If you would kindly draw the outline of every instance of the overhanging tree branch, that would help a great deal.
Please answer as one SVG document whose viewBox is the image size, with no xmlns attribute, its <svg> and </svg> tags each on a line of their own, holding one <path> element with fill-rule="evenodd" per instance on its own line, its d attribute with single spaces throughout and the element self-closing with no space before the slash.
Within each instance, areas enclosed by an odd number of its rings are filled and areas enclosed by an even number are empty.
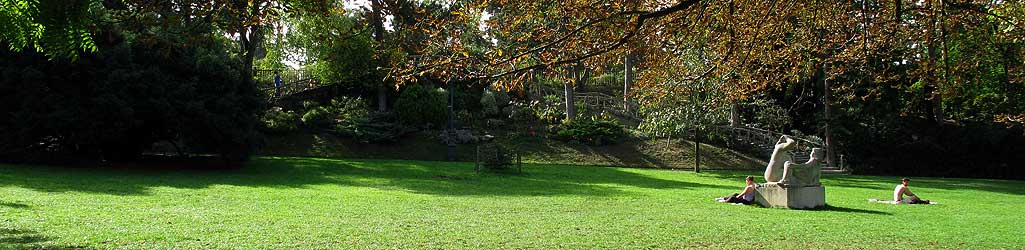
<svg viewBox="0 0 1025 250">
<path fill-rule="evenodd" d="M 511 61 L 517 58 L 548 48 L 565 41 L 585 28 L 594 25 L 601 21 L 606 21 L 612 18 L 627 15 L 638 15 L 636 23 L 619 39 L 614 43 L 601 49 L 575 57 L 546 63 L 542 63 L 489 75 L 483 75 L 471 76 L 470 78 L 476 80 L 482 80 L 498 78 L 531 70 L 551 67 L 575 62 L 610 52 L 624 45 L 631 39 L 635 37 L 646 21 L 661 18 L 674 13 L 685 10 L 701 1 L 697 0 L 685 0 L 666 8 L 650 12 L 644 11 L 637 11 L 621 12 L 602 19 L 597 19 L 578 28 L 557 40 L 541 46 L 519 54 L 518 55 L 491 65 L 491 66 L 500 65 Z"/>
</svg>

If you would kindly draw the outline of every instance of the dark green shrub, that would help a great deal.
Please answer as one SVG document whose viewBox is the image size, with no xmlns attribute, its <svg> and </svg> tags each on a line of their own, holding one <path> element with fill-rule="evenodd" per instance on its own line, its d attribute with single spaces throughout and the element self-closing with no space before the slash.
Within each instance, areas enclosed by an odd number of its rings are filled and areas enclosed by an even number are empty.
<svg viewBox="0 0 1025 250">
<path fill-rule="evenodd" d="M 497 103 L 494 92 L 490 91 L 491 90 L 486 90 L 483 94 L 480 101 L 482 109 L 483 114 L 488 117 L 494 117 L 500 115 L 500 108 Z"/>
<path fill-rule="evenodd" d="M 303 124 L 310 128 L 330 128 L 344 121 L 361 117 L 365 117 L 368 113 L 369 108 L 367 102 L 358 97 L 340 97 L 331 100 L 329 105 L 319 106 L 312 102 L 307 102 L 303 104 L 308 110 L 302 117 Z"/>
<path fill-rule="evenodd" d="M 623 127 L 615 119 L 604 117 L 595 116 L 590 118 L 578 119 L 570 120 L 557 131 L 555 137 L 558 139 L 566 141 L 575 141 L 586 144 L 599 146 L 618 143 L 623 134 Z"/>
<path fill-rule="evenodd" d="M 407 125 L 418 127 L 442 127 L 447 122 L 447 95 L 445 91 L 441 89 L 429 89 L 419 85 L 408 85 L 402 92 L 394 105 L 394 109 L 400 122 Z"/>
<path fill-rule="evenodd" d="M 565 113 L 562 100 L 559 96 L 553 95 L 547 95 L 541 100 L 537 100 L 530 103 L 529 107 L 539 120 L 551 124 L 557 124 L 565 117 Z"/>
<path fill-rule="evenodd" d="M 333 117 L 329 110 L 325 107 L 321 106 L 317 106 L 311 109 L 310 109 L 304 113 L 301 119 L 304 125 L 310 128 L 325 128 L 330 126 L 335 122 Z"/>
<path fill-rule="evenodd" d="M 262 120 L 264 125 L 264 129 L 267 133 L 282 134 L 292 132 L 298 129 L 300 121 L 300 117 L 292 111 L 285 111 L 278 106 L 267 111 L 264 115 Z"/>
<path fill-rule="evenodd" d="M 395 115 L 388 113 L 380 113 L 376 112 L 366 116 L 354 117 L 343 121 L 333 129 L 337 134 L 354 138 L 364 143 L 371 143 L 394 142 L 404 135 L 414 131 L 413 128 L 404 125 L 397 121 Z"/>
<path fill-rule="evenodd" d="M 369 115 L 369 105 L 366 100 L 359 97 L 350 97 L 344 96 L 331 100 L 330 110 L 337 119 L 342 121 L 359 117 L 364 117 Z"/>
<path fill-rule="evenodd" d="M 517 102 L 512 104 L 513 108 L 512 114 L 510 117 L 513 121 L 520 122 L 533 122 L 539 120 L 537 115 L 531 107 L 527 104 Z"/>
<path fill-rule="evenodd" d="M 487 143 L 478 145 L 477 150 L 477 160 L 475 168 L 479 171 L 480 169 L 495 171 L 509 171 L 511 170 L 522 171 L 522 165 L 518 153 L 500 144 L 494 143 Z"/>
<path fill-rule="evenodd" d="M 510 103 L 510 97 L 507 93 L 503 91 L 499 91 L 485 90 L 483 93 L 480 101 L 481 105 L 482 111 L 486 117 L 506 117 L 509 116 L 502 111 L 506 110 Z"/>
</svg>

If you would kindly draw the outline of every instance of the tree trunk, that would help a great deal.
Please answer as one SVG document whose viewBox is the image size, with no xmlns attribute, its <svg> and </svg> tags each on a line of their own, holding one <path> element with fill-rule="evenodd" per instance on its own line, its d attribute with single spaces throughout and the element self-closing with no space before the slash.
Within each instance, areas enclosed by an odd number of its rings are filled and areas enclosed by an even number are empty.
<svg viewBox="0 0 1025 250">
<path fill-rule="evenodd" d="M 823 76 L 824 98 L 823 102 L 824 106 L 824 114 L 825 118 L 824 135 L 826 151 L 826 160 L 829 167 L 834 168 L 836 167 L 835 160 L 834 143 L 831 132 L 831 127 L 832 123 L 831 116 L 831 84 L 829 80 L 829 75 L 827 67 L 823 65 Z"/>
<path fill-rule="evenodd" d="M 922 98 L 925 98 L 925 112 L 928 119 L 939 124 L 942 120 L 942 114 L 936 111 L 941 111 L 941 101 L 936 93 L 940 88 L 940 81 L 937 76 L 939 60 L 936 59 L 940 57 L 937 47 L 939 46 L 937 40 L 938 20 L 935 13 L 929 13 L 929 25 L 926 31 L 927 60 L 925 60 L 926 72 L 924 78 L 926 85 L 925 85 Z M 934 7 L 930 1 L 927 7 L 932 12 Z"/>
<path fill-rule="evenodd" d="M 741 120 L 739 112 L 739 104 L 735 102 L 731 104 L 730 119 L 730 126 L 735 128 L 741 126 Z"/>
<path fill-rule="evenodd" d="M 388 110 L 387 103 L 387 89 L 385 85 L 386 84 L 382 82 L 377 88 L 378 110 L 378 111 L 382 112 L 386 112 Z"/>
<path fill-rule="evenodd" d="M 940 55 L 941 59 L 940 60 L 943 64 L 942 84 L 939 84 L 933 94 L 934 110 L 934 114 L 937 124 L 942 124 L 945 119 L 945 115 L 942 106 L 942 86 L 949 84 L 950 64 L 948 60 L 948 54 L 949 50 L 946 43 L 947 33 L 945 21 L 946 17 L 945 6 L 945 1 L 941 0 L 940 3 L 941 7 L 939 24 L 940 32 L 940 44 L 941 48 Z"/>
<path fill-rule="evenodd" d="M 573 85 L 573 80 L 568 81 L 564 81 L 565 106 L 566 115 L 566 119 L 573 119 L 576 117 L 575 96 Z M 574 76 L 577 74 L 575 68 L 571 70 Z"/>
<path fill-rule="evenodd" d="M 375 42 L 380 46 L 384 43 L 384 35 L 385 31 L 383 27 L 383 3 L 379 0 L 371 0 L 371 10 L 370 17 L 372 22 L 374 38 Z M 387 111 L 388 108 L 387 103 L 388 80 L 382 80 L 377 89 L 378 111 L 383 112 Z"/>
<path fill-rule="evenodd" d="M 241 27 L 239 37 L 242 56 L 242 63 L 241 72 L 242 80 L 247 84 L 255 84 L 253 77 L 253 67 L 256 47 L 253 40 L 250 39 L 250 36 L 258 32 L 259 27 L 254 26 L 252 27 Z"/>
<path fill-rule="evenodd" d="M 576 88 L 575 92 L 586 92 L 585 88 L 588 80 L 590 77 L 591 71 L 585 68 L 581 63 L 577 63 L 579 77 L 577 78 L 575 88 Z"/>
<path fill-rule="evenodd" d="M 623 105 L 623 109 L 628 113 L 630 112 L 630 108 L 628 96 L 631 87 L 633 82 L 633 73 L 631 55 L 628 54 L 624 59 L 624 72 Z"/>
</svg>

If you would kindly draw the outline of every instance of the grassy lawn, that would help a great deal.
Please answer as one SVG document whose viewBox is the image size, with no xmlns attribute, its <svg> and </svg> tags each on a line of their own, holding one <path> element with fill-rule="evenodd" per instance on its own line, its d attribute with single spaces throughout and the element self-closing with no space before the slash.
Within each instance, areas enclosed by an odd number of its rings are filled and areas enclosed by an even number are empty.
<svg viewBox="0 0 1025 250">
<path fill-rule="evenodd" d="M 940 205 L 891 205 L 866 203 L 867 198 L 889 198 L 897 177 L 824 176 L 829 208 L 817 211 L 774 209 L 716 203 L 712 198 L 741 190 L 742 176 L 759 173 L 718 171 L 698 174 L 685 171 L 591 167 L 528 165 L 523 175 L 474 174 L 472 164 L 377 160 L 337 160 L 302 158 L 260 158 L 241 170 L 185 170 L 91 169 L 0 165 L 0 248 L 254 249 L 447 248 L 760 248 L 764 249 L 851 248 L 906 248 L 1023 248 L 1025 240 L 1025 182 L 963 179 L 913 178 L 912 190 Z"/>
</svg>

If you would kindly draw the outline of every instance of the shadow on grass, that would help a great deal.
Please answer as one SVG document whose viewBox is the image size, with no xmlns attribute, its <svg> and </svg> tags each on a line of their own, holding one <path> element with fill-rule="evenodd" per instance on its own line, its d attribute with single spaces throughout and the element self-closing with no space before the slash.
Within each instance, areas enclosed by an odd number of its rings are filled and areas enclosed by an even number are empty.
<svg viewBox="0 0 1025 250">
<path fill-rule="evenodd" d="M 0 202 L 0 206 L 12 208 L 21 209 L 26 209 L 31 207 L 29 206 L 24 204 L 9 202 Z"/>
<path fill-rule="evenodd" d="M 90 249 L 85 247 L 75 246 L 55 246 L 43 244 L 51 240 L 47 237 L 43 236 L 34 231 L 13 229 L 0 228 L 0 248 L 5 249 L 55 249 L 59 250 L 68 249 Z"/>
<path fill-rule="evenodd" d="M 524 165 L 524 174 L 517 175 L 483 174 L 474 174 L 472 163 L 428 162 L 381 160 L 341 160 L 302 158 L 260 158 L 252 161 L 241 169 L 227 170 L 211 170 L 180 168 L 146 168 L 142 166 L 95 168 L 90 169 L 15 165 L 0 165 L 0 185 L 22 187 L 47 192 L 86 192 L 119 195 L 146 195 L 151 187 L 165 187 L 199 189 L 217 185 L 257 187 L 303 188 L 310 185 L 331 184 L 345 186 L 366 187 L 389 190 L 403 190 L 416 193 L 453 196 L 613 196 L 630 194 L 632 188 L 665 189 L 714 188 L 733 188 L 724 186 L 667 180 L 630 172 L 618 168 Z"/>
<path fill-rule="evenodd" d="M 877 215 L 892 215 L 892 213 L 880 211 L 861 209 L 854 208 L 838 207 L 827 204 L 827 205 L 823 207 L 815 210 L 820 211 L 830 211 L 848 213 L 876 214 Z"/>
</svg>

